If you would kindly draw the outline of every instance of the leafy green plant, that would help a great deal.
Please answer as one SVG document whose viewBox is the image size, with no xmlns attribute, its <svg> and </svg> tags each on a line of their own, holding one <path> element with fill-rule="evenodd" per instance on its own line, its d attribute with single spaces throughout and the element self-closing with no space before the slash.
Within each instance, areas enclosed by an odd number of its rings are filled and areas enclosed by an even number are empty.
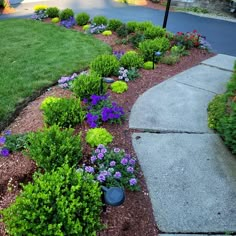
<svg viewBox="0 0 236 236">
<path fill-rule="evenodd" d="M 92 23 L 98 25 L 107 25 L 108 23 L 108 19 L 104 16 L 95 16 L 93 19 Z"/>
<path fill-rule="evenodd" d="M 149 70 L 153 69 L 153 64 L 155 69 L 156 65 L 152 62 L 154 61 L 148 61 L 144 63 L 143 66 L 144 69 Z"/>
<path fill-rule="evenodd" d="M 129 37 L 129 42 L 131 43 L 133 48 L 137 48 L 139 44 L 140 43 L 144 41 L 145 39 L 145 37 L 143 33 L 137 32 L 133 34 Z"/>
<path fill-rule="evenodd" d="M 2 211 L 3 217 L 7 231 L 11 235 L 40 235 L 44 236 L 69 235 L 96 236 L 96 231 L 101 230 L 100 215 L 102 203 L 101 200 L 101 191 L 97 181 L 93 181 L 93 176 L 87 173 L 77 172 L 66 164 L 51 173 L 39 174 L 35 175 L 33 183 L 30 183 L 23 187 L 23 190 L 14 203 Z"/>
<path fill-rule="evenodd" d="M 128 86 L 126 82 L 122 81 L 117 81 L 113 83 L 112 82 L 111 87 L 112 91 L 116 93 L 122 93 L 128 90 Z"/>
<path fill-rule="evenodd" d="M 71 19 L 69 18 L 74 16 L 74 13 L 72 9 L 68 8 L 65 9 L 61 11 L 59 16 L 60 20 L 66 20 Z"/>
<path fill-rule="evenodd" d="M 176 56 L 184 56 L 189 55 L 188 51 L 186 50 L 184 46 L 180 46 L 174 45 L 171 49 L 170 51 L 171 55 Z"/>
<path fill-rule="evenodd" d="M 123 24 L 122 21 L 121 21 L 118 19 L 110 19 L 108 25 L 107 29 L 112 31 L 116 31 L 117 27 L 118 28 Z"/>
<path fill-rule="evenodd" d="M 90 146 L 94 147 L 99 145 L 100 144 L 106 145 L 112 142 L 113 138 L 113 136 L 104 128 L 92 128 L 94 129 L 89 129 L 87 133 L 86 134 L 86 141 Z"/>
<path fill-rule="evenodd" d="M 143 66 L 144 61 L 142 57 L 143 56 L 140 56 L 137 52 L 133 51 L 129 51 L 125 53 L 120 59 L 120 65 L 128 69 L 135 68 L 139 68 Z"/>
<path fill-rule="evenodd" d="M 42 131 L 35 132 L 28 135 L 27 144 L 27 148 L 28 152 L 27 153 L 32 159 L 36 161 L 37 165 L 42 168 L 46 171 L 51 171 L 61 166 L 66 163 L 70 166 L 76 166 L 82 157 L 82 148 L 80 135 L 74 135 L 74 129 L 70 128 L 61 130 L 59 126 L 53 125 L 52 127 L 46 128 Z"/>
<path fill-rule="evenodd" d="M 90 25 L 88 24 L 83 26 L 83 30 L 86 31 L 90 28 Z"/>
<path fill-rule="evenodd" d="M 4 146 L 6 148 L 11 152 L 17 151 L 21 151 L 21 150 L 25 149 L 28 141 L 28 134 L 10 134 L 12 135 L 7 135 L 5 136 L 6 140 Z"/>
<path fill-rule="evenodd" d="M 46 10 L 46 15 L 47 13 L 48 17 L 52 18 L 59 17 L 59 14 L 60 10 L 56 7 L 48 7 Z"/>
<path fill-rule="evenodd" d="M 121 26 L 116 29 L 116 32 L 119 37 L 123 38 L 127 36 L 128 34 L 128 30 L 126 24 L 122 24 Z"/>
<path fill-rule="evenodd" d="M 135 79 L 140 77 L 139 71 L 135 68 L 132 68 L 128 70 L 127 74 L 128 78 L 130 81 L 135 80 Z"/>
<path fill-rule="evenodd" d="M 88 23 L 90 18 L 89 14 L 85 12 L 83 12 L 79 13 L 76 17 L 76 21 L 79 26 L 83 26 L 87 24 Z"/>
<path fill-rule="evenodd" d="M 108 36 L 112 35 L 112 31 L 108 30 L 104 30 L 106 31 L 102 32 L 102 35 L 107 36 Z"/>
<path fill-rule="evenodd" d="M 50 21 L 53 23 L 59 23 L 60 21 L 59 17 L 55 17 Z"/>
<path fill-rule="evenodd" d="M 99 75 L 104 76 L 116 75 L 119 68 L 119 62 L 115 56 L 113 55 L 109 55 L 105 54 L 97 57 L 91 62 L 90 66 L 91 70 L 92 70 L 98 73 Z"/>
<path fill-rule="evenodd" d="M 131 34 L 129 33 L 134 33 L 138 23 L 135 21 L 129 21 L 131 22 L 127 22 L 126 26 L 127 26 L 128 33 Z"/>
<path fill-rule="evenodd" d="M 80 123 L 84 120 L 84 112 L 81 105 L 80 99 L 72 98 L 57 98 L 53 97 L 53 98 L 50 97 L 45 99 L 47 100 L 41 105 L 41 109 L 43 110 L 43 116 L 45 124 L 49 126 L 56 124 L 61 127 L 73 127 Z"/>
<path fill-rule="evenodd" d="M 128 154 L 122 149 L 118 148 L 110 149 L 106 148 L 105 146 L 100 144 L 94 151 L 92 157 L 90 158 L 92 166 L 94 166 L 93 170 L 90 165 L 85 167 L 88 172 L 92 169 L 95 176 L 96 180 L 107 187 L 115 186 L 116 187 L 120 187 L 128 189 L 132 191 L 139 190 L 138 182 L 136 176 L 137 170 L 136 159 L 132 157 Z"/>
<path fill-rule="evenodd" d="M 140 32 L 144 32 L 147 28 L 152 27 L 154 26 L 152 22 L 150 21 L 145 21 L 143 22 L 137 22 L 137 25 L 135 27 L 135 32 L 140 31 Z"/>
<path fill-rule="evenodd" d="M 161 63 L 169 65 L 173 65 L 177 63 L 178 61 L 179 63 L 180 57 L 181 56 L 175 55 L 170 54 L 170 55 L 163 56 L 160 60 Z"/>
<path fill-rule="evenodd" d="M 144 31 L 144 37 L 147 39 L 154 39 L 158 37 L 164 37 L 166 33 L 166 29 L 163 28 L 159 26 L 150 26 L 152 27 L 147 27 Z"/>
<path fill-rule="evenodd" d="M 94 71 L 90 71 L 90 73 L 88 74 L 83 74 L 79 75 L 76 79 L 75 78 L 72 84 L 72 89 L 75 96 L 81 98 L 81 99 L 88 98 L 93 94 L 106 93 L 107 89 L 107 86 L 102 81 L 102 79 L 100 75 Z M 101 91 L 101 84 L 103 88 L 102 90 L 104 91 Z"/>
<path fill-rule="evenodd" d="M 153 53 L 156 52 L 161 52 L 163 55 L 170 47 L 170 43 L 168 39 L 164 37 L 160 38 L 153 39 L 149 39 L 144 41 L 140 43 L 139 44 L 139 49 L 144 58 L 145 61 L 151 61 L 153 58 Z M 158 59 L 154 58 L 156 59 L 155 61 Z"/>
</svg>

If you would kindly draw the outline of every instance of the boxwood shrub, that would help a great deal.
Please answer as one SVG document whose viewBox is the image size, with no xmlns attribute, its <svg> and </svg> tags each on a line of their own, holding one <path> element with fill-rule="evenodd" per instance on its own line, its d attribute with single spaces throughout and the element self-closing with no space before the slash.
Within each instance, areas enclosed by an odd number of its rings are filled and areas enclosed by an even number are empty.
<svg viewBox="0 0 236 236">
<path fill-rule="evenodd" d="M 83 26 L 87 24 L 88 23 L 90 18 L 89 14 L 85 12 L 83 12 L 79 13 L 76 17 L 76 21 L 79 26 Z"/>
<path fill-rule="evenodd" d="M 54 125 L 49 128 L 45 128 L 44 130 L 29 134 L 27 138 L 27 148 L 28 152 L 27 153 L 32 159 L 36 161 L 37 165 L 42 168 L 46 171 L 51 171 L 63 165 L 64 163 L 68 163 L 69 166 L 74 166 L 78 164 L 82 157 L 82 148 L 80 135 L 74 135 L 74 129 L 71 128 L 62 130 L 56 125 Z"/>
<path fill-rule="evenodd" d="M 135 68 L 140 68 L 142 67 L 144 62 L 143 58 L 139 54 L 134 51 L 129 51 L 125 53 L 120 59 L 120 66 L 124 67 L 128 69 Z"/>
<path fill-rule="evenodd" d="M 77 172 L 66 164 L 63 165 L 63 166 L 49 173 L 34 175 L 33 182 L 23 187 L 23 190 L 12 205 L 1 212 L 3 216 L 3 220 L 6 226 L 6 230 L 9 235 L 40 235 L 44 236 L 67 235 L 96 236 L 96 232 L 101 229 L 100 216 L 101 208 L 102 204 L 101 199 L 101 191 L 97 181 L 93 181 L 93 176 L 87 173 Z"/>
<path fill-rule="evenodd" d="M 58 17 L 59 17 L 59 14 L 60 10 L 56 7 L 50 7 L 46 9 L 46 14 L 49 15 L 47 16 L 51 18 Z"/>
<path fill-rule="evenodd" d="M 74 13 L 72 9 L 68 8 L 65 9 L 60 12 L 59 18 L 62 20 L 68 20 L 69 18 L 74 16 Z"/>
</svg>

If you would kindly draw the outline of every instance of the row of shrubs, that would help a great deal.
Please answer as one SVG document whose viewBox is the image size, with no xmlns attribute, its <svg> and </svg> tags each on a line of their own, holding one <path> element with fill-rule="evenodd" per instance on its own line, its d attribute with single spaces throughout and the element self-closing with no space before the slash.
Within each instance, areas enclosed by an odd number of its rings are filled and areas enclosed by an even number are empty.
<svg viewBox="0 0 236 236">
<path fill-rule="evenodd" d="M 231 149 L 232 153 L 236 154 L 236 63 L 235 61 L 234 70 L 231 79 L 228 83 L 227 86 L 227 91 L 223 94 L 215 96 L 215 98 L 209 103 L 208 110 L 208 126 L 213 129 L 214 129 L 220 134 L 224 141 L 227 146 Z"/>
</svg>

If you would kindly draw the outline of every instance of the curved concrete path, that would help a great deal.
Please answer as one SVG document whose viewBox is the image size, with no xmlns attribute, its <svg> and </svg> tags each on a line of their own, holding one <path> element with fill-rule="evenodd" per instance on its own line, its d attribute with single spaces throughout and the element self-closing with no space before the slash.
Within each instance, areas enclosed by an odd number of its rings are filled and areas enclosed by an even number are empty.
<svg viewBox="0 0 236 236">
<path fill-rule="evenodd" d="M 33 7 L 37 4 L 46 4 L 49 6 L 58 6 L 60 9 L 71 8 L 77 13 L 84 11 L 88 12 L 93 17 L 96 15 L 104 15 L 110 18 L 118 18 L 125 22 L 130 21 L 151 21 L 157 25 L 162 25 L 164 17 L 164 11 L 157 10 L 138 6 L 134 6 L 115 2 L 112 0 L 48 0 L 41 1 L 37 0 L 11 0 L 12 3 L 17 2 L 20 4 L 15 5 L 16 13 L 9 15 L 0 15 L 0 19 L 15 17 L 30 17 L 33 13 Z M 172 32 L 182 31 L 183 32 L 189 32 L 195 29 L 201 34 L 205 36 L 212 46 L 214 52 L 227 54 L 229 55 L 236 56 L 236 49 L 235 45 L 236 39 L 236 22 L 230 22 L 223 20 L 209 18 L 178 12 L 170 12 L 168 20 L 167 29 Z"/>
<path fill-rule="evenodd" d="M 152 88 L 139 97 L 131 111 L 129 127 L 143 132 L 134 132 L 132 141 L 147 183 L 157 225 L 164 234 L 184 234 L 188 233 L 207 234 L 211 233 L 218 234 L 224 234 L 228 232 L 236 232 L 236 158 L 227 149 L 218 135 L 207 128 L 207 106 L 214 96 L 225 91 L 225 86 L 231 75 L 235 57 L 223 55 L 217 55 L 188 70 L 187 70 Z"/>
</svg>

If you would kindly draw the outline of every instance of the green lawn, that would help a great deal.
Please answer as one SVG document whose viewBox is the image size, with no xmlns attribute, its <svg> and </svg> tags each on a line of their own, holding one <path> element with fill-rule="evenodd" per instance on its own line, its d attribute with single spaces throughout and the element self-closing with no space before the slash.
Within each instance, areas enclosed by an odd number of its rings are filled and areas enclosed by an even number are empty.
<svg viewBox="0 0 236 236">
<path fill-rule="evenodd" d="M 16 106 L 34 93 L 34 92 L 51 85 L 58 80 L 61 76 L 70 74 L 88 67 L 90 61 L 100 54 L 107 53 L 111 51 L 110 47 L 98 40 L 88 35 L 85 35 L 76 31 L 70 30 L 54 25 L 31 20 L 20 19 L 0 20 L 0 128 L 8 120 L 15 110 Z"/>
</svg>

